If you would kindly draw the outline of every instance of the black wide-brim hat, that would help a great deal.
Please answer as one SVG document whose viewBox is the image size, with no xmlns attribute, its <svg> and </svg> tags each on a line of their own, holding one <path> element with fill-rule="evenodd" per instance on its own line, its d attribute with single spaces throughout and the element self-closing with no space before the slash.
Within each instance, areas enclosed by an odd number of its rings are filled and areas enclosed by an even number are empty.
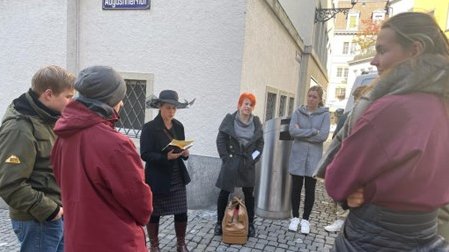
<svg viewBox="0 0 449 252">
<path fill-rule="evenodd" d="M 179 98 L 177 92 L 173 90 L 164 90 L 160 92 L 159 97 L 152 95 L 152 97 L 148 98 L 146 102 L 146 107 L 149 108 L 160 108 L 160 104 L 166 103 L 174 105 L 179 109 L 187 108 L 193 104 L 195 100 L 195 99 L 189 102 L 188 101 L 184 99 L 184 102 L 179 102 Z"/>
</svg>

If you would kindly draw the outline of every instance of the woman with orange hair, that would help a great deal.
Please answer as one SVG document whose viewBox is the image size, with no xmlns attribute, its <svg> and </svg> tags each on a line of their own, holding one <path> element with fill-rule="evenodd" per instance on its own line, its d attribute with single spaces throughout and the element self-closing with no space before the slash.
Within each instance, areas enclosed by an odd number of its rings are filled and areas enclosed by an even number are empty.
<svg viewBox="0 0 449 252">
<path fill-rule="evenodd" d="M 227 114 L 220 125 L 216 142 L 219 155 L 222 160 L 222 164 L 220 173 L 215 186 L 221 189 L 217 202 L 217 222 L 214 231 L 215 235 L 222 235 L 222 228 L 221 224 L 230 193 L 233 192 L 235 187 L 242 187 L 245 199 L 245 204 L 248 212 L 249 224 L 248 237 L 255 237 L 254 216 L 254 194 L 253 196 L 255 181 L 255 163 L 260 159 L 264 144 L 262 126 L 260 119 L 252 114 L 256 101 L 254 94 L 250 93 L 241 93 L 238 103 L 237 111 L 232 114 Z"/>
</svg>

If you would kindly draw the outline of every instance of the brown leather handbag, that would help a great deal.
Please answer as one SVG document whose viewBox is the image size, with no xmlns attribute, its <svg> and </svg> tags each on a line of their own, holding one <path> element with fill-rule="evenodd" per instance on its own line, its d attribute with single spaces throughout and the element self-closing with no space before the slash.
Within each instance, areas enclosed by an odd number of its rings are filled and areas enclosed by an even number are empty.
<svg viewBox="0 0 449 252">
<path fill-rule="evenodd" d="M 223 242 L 229 244 L 238 244 L 242 245 L 246 243 L 248 239 L 248 216 L 245 204 L 241 199 L 237 197 L 233 197 L 229 202 L 227 208 L 226 208 L 224 217 L 222 221 L 222 234 Z"/>
</svg>

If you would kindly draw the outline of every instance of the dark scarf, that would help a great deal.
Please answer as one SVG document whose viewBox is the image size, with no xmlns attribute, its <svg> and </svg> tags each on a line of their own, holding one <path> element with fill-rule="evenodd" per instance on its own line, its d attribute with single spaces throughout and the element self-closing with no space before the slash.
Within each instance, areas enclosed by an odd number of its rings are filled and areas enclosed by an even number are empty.
<svg viewBox="0 0 449 252">
<path fill-rule="evenodd" d="M 391 70 L 386 72 L 377 78 L 372 85 L 373 89 L 361 98 L 355 105 L 343 127 L 337 134 L 324 154 L 318 165 L 316 177 L 324 179 L 326 169 L 340 148 L 342 142 L 351 132 L 351 130 L 357 121 L 363 114 L 366 109 L 375 101 L 380 98 L 387 95 L 396 95 L 419 92 L 434 94 L 443 97 L 446 102 L 449 102 L 449 56 L 430 54 L 423 54 L 409 59 L 399 64 Z"/>
<path fill-rule="evenodd" d="M 17 111 L 25 115 L 33 116 L 37 116 L 41 118 L 44 122 L 51 123 L 55 123 L 59 117 L 60 113 L 49 108 L 44 105 L 39 99 L 38 95 L 30 88 L 27 93 L 22 94 L 22 95 L 13 101 L 14 106 Z"/>
<path fill-rule="evenodd" d="M 94 99 L 91 99 L 80 95 L 75 99 L 78 101 L 83 104 L 92 111 L 96 113 L 102 117 L 109 120 L 110 121 L 114 122 L 118 120 L 119 119 L 119 115 L 118 114 L 112 107 L 107 104 Z"/>
</svg>

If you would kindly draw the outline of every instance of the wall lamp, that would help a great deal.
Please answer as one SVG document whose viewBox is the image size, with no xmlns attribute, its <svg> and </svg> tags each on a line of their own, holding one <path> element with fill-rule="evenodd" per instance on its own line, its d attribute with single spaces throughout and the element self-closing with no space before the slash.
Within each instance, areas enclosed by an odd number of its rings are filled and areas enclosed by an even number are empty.
<svg viewBox="0 0 449 252">
<path fill-rule="evenodd" d="M 315 23 L 320 22 L 325 22 L 333 18 L 334 18 L 337 13 L 343 13 L 346 15 L 348 14 L 349 10 L 353 8 L 354 6 L 358 1 L 359 0 L 351 0 L 351 7 L 349 8 L 316 8 L 315 17 Z"/>
<path fill-rule="evenodd" d="M 386 15 L 390 16 L 388 15 L 390 15 L 392 11 L 391 10 L 390 4 L 390 0 L 387 0 L 385 6 L 385 11 Z"/>
</svg>

